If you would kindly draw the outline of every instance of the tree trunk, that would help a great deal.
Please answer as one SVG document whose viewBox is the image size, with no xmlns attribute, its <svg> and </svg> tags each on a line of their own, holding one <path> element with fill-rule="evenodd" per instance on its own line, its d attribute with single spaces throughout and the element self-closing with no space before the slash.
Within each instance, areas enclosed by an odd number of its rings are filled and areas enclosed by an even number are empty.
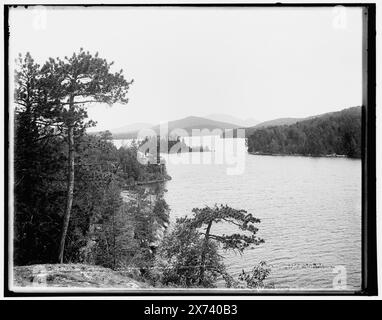
<svg viewBox="0 0 382 320">
<path fill-rule="evenodd" d="M 199 284 L 203 284 L 204 280 L 205 268 L 205 264 L 207 249 L 207 247 L 209 239 L 210 230 L 212 225 L 212 221 L 210 221 L 206 229 L 205 239 L 204 242 L 203 249 L 201 257 L 200 269 Z"/>
<path fill-rule="evenodd" d="M 113 270 L 116 270 L 116 238 L 115 221 L 115 212 L 112 213 L 113 235 Z"/>
<path fill-rule="evenodd" d="M 74 130 L 73 126 L 68 126 L 68 145 L 69 149 L 68 158 L 68 179 L 67 194 L 67 198 L 65 212 L 63 219 L 62 231 L 59 250 L 59 263 L 63 263 L 65 244 L 66 237 L 69 225 L 72 206 L 73 201 L 74 183 L 74 139 L 73 134 L 74 136 Z"/>
</svg>

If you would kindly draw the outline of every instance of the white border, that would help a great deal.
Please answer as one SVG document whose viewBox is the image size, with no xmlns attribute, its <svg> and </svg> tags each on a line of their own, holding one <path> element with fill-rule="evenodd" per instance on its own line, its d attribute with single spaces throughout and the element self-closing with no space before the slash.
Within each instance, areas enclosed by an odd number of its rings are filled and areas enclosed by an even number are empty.
<svg viewBox="0 0 382 320">
<path fill-rule="evenodd" d="M 136 296 L 118 297 L 114 296 L 82 297 L 48 297 L 43 299 L 50 300 L 55 300 L 59 299 L 72 300 L 86 299 L 99 300 L 170 300 L 213 300 L 215 299 L 224 300 L 320 300 L 324 299 L 329 300 L 382 300 L 382 269 L 380 265 L 378 267 L 378 281 L 379 295 L 374 297 L 358 296 L 252 296 Z M 378 53 L 382 50 L 382 43 L 379 36 L 382 32 L 382 24 L 380 18 L 382 15 L 382 5 L 376 5 L 376 21 L 377 37 L 376 41 L 377 73 L 377 108 L 376 112 L 377 124 L 376 128 L 377 132 L 377 140 L 376 147 L 377 157 L 376 161 L 377 167 L 377 254 L 378 263 L 382 261 L 382 225 L 380 217 L 379 208 L 382 198 L 382 192 L 378 191 L 382 189 L 382 150 L 379 145 L 382 134 L 380 123 L 382 112 L 379 106 L 381 102 L 381 89 L 378 85 L 380 77 L 381 65 L 381 61 L 378 57 Z M 197 0 L 170 0 L 164 1 L 156 0 L 146 1 L 148 0 L 139 1 L 133 0 L 128 3 L 148 3 L 152 4 L 173 3 L 233 3 L 236 1 L 224 1 L 211 0 L 207 1 Z M 0 299 L 12 299 L 21 300 L 26 298 L 4 298 L 4 253 L 1 251 L 0 260 Z M 3 152 L 4 142 L 4 113 L 1 111 L 0 120 L 0 141 L 2 145 L 0 159 L 0 168 L 2 174 L 4 171 L 4 156 Z M 54 0 L 50 1 L 42 0 L 37 1 L 23 0 L 5 1 L 1 0 L 1 4 L 32 4 L 37 2 L 40 4 L 61 4 L 65 2 Z M 0 226 L 3 231 L 4 223 L 4 175 L 0 174 L 1 178 L 0 193 L 1 212 L 0 215 Z M 125 0 L 116 0 L 112 1 L 108 0 L 99 1 L 93 0 L 72 0 L 71 4 L 101 3 L 106 5 L 109 4 L 127 4 Z M 0 71 L 2 76 L 0 82 L 1 89 L 0 94 L 1 103 L 4 101 L 4 66 L 1 62 Z M 240 3 L 274 3 L 277 1 L 264 1 L 258 2 L 247 0 L 241 0 Z M 318 1 L 293 1 L 280 1 L 283 3 L 317 3 Z M 3 61 L 4 43 L 4 29 L 2 33 L 1 50 L 1 61 Z M 336 3 L 357 3 L 362 2 L 352 0 L 346 1 L 340 0 L 338 1 L 329 1 Z M 0 250 L 2 251 L 4 247 L 3 237 L 0 237 Z M 40 300 L 41 298 L 36 297 L 27 299 L 31 300 Z M 2 13 L 0 19 L 2 26 L 4 23 Z"/>
</svg>

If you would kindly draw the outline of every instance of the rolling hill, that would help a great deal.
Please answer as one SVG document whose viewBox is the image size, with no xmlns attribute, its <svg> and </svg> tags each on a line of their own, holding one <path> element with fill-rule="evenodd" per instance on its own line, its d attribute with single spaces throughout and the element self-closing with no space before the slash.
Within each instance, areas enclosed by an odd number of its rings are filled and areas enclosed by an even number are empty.
<svg viewBox="0 0 382 320">
<path fill-rule="evenodd" d="M 124 134 L 138 131 L 139 130 L 150 128 L 154 125 L 153 124 L 147 123 L 135 123 L 133 124 L 132 124 L 120 127 L 115 129 L 109 130 L 113 135 L 114 136 L 120 134 Z"/>
<path fill-rule="evenodd" d="M 255 130 L 260 128 L 264 128 L 273 126 L 288 125 L 294 124 L 300 121 L 302 121 L 307 119 L 309 118 L 277 118 L 277 119 L 266 121 L 259 123 L 254 126 L 252 126 L 245 129 L 248 130 L 248 134 L 249 132 L 250 134 L 251 130 Z"/>
<path fill-rule="evenodd" d="M 204 129 L 209 130 L 206 132 L 201 132 L 200 135 L 210 134 L 207 132 L 215 129 L 219 129 L 221 130 L 238 128 L 240 126 L 232 123 L 217 121 L 201 117 L 189 116 L 181 119 L 168 122 L 168 132 L 160 132 L 160 124 L 154 126 L 148 127 L 137 128 L 136 130 L 132 130 L 124 132 L 121 132 L 121 127 L 117 133 L 113 130 L 109 130 L 112 132 L 115 139 L 125 139 L 136 138 L 139 130 L 144 129 L 149 129 L 153 131 L 157 134 L 166 135 L 171 132 L 175 129 L 180 129 L 186 131 L 187 135 L 191 135 L 193 129 L 197 129 L 202 130 Z M 181 136 L 186 135 L 179 132 L 175 135 Z M 151 135 L 149 131 L 146 131 L 147 135 Z"/>
<path fill-rule="evenodd" d="M 342 155 L 357 158 L 361 158 L 361 133 L 362 107 L 352 107 L 336 112 L 327 113 L 309 118 L 289 125 L 285 125 L 262 127 L 256 129 L 251 133 L 248 132 L 248 151 L 252 153 L 273 154 L 293 154 L 317 156 L 324 155 Z"/>
<path fill-rule="evenodd" d="M 206 116 L 205 117 L 205 118 L 221 122 L 232 123 L 237 125 L 241 127 L 251 127 L 256 125 L 260 122 L 252 118 L 250 118 L 242 119 L 237 117 L 226 114 L 210 114 Z"/>
<path fill-rule="evenodd" d="M 290 125 L 307 119 L 314 118 L 312 117 L 309 117 L 305 118 L 279 118 L 262 122 L 259 123 L 253 126 L 241 126 L 240 129 L 245 129 L 245 133 L 246 137 L 250 136 L 251 135 L 257 130 L 263 128 L 275 126 L 286 125 Z M 229 134 L 233 134 L 234 137 L 238 136 L 235 129 L 233 129 L 233 133 L 229 133 Z"/>
</svg>

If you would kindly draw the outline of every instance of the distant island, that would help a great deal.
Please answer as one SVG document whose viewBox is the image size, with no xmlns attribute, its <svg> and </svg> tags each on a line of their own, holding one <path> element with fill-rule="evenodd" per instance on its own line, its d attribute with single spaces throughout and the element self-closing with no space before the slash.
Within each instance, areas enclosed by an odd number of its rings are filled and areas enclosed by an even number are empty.
<svg viewBox="0 0 382 320">
<path fill-rule="evenodd" d="M 139 145 L 148 144 L 152 143 L 159 148 L 159 153 L 177 153 L 200 152 L 207 152 L 211 151 L 209 146 L 202 146 L 204 145 L 196 146 L 190 146 L 185 143 L 184 139 L 179 136 L 172 136 L 174 137 L 167 136 L 161 137 L 158 136 L 154 137 L 147 137 L 140 142 Z"/>
</svg>

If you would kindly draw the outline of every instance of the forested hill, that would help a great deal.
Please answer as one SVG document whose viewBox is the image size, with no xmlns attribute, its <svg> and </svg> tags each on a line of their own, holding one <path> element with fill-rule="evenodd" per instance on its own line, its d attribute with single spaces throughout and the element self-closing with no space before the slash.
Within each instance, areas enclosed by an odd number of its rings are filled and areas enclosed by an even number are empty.
<svg viewBox="0 0 382 320">
<path fill-rule="evenodd" d="M 361 107 L 351 107 L 338 112 L 327 113 L 307 120 L 300 121 L 294 124 L 290 125 L 275 126 L 256 129 L 248 138 L 248 151 L 254 153 L 277 154 L 295 154 L 316 156 L 329 155 L 344 155 L 350 157 L 357 158 L 361 158 L 361 117 L 362 111 Z"/>
<path fill-rule="evenodd" d="M 202 130 L 206 130 L 206 133 L 201 132 L 200 135 L 209 135 L 209 132 L 219 128 L 221 130 L 238 128 L 240 126 L 232 123 L 222 122 L 200 117 L 190 116 L 189 117 L 167 122 L 168 131 L 161 132 L 161 127 L 159 124 L 149 128 L 158 134 L 165 135 L 172 132 L 175 130 L 179 129 L 183 130 L 177 133 L 178 136 L 183 136 L 182 132 L 186 132 L 188 136 L 197 134 L 192 130 L 197 129 Z M 115 130 L 111 130 L 114 139 L 128 139 L 137 138 L 140 129 L 134 131 L 124 132 L 112 132 Z M 141 129 L 147 129 L 146 127 Z"/>
</svg>

